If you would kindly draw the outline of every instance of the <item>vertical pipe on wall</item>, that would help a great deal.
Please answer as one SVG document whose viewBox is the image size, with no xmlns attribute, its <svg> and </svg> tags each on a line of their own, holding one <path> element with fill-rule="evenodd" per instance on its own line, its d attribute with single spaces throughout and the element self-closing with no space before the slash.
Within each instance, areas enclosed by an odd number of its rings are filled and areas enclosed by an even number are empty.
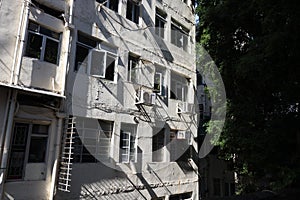
<svg viewBox="0 0 300 200">
<path fill-rule="evenodd" d="M 58 121 L 57 136 L 56 141 L 54 145 L 55 145 L 55 151 L 53 168 L 52 172 L 51 181 L 50 191 L 49 198 L 51 200 L 54 198 L 55 188 L 55 186 L 58 174 L 59 160 L 60 151 L 61 147 L 61 143 L 63 128 L 63 120 L 65 117 L 66 116 L 62 113 L 57 113 Z"/>
<path fill-rule="evenodd" d="M 2 182 L 0 186 L 0 199 L 2 199 L 4 195 L 4 184 L 6 176 L 7 171 L 8 159 L 8 158 L 10 143 L 12 135 L 13 120 L 14 118 L 15 109 L 17 94 L 17 90 L 14 90 L 12 93 L 10 101 L 9 112 L 8 112 L 6 128 L 5 136 L 4 141 L 4 145 L 2 157 L 1 162 L 1 169 L 3 169 L 2 178 L 3 176 Z"/>
<path fill-rule="evenodd" d="M 18 28 L 16 41 L 15 46 L 13 58 L 13 61 L 11 71 L 10 84 L 13 84 L 14 77 L 15 71 L 15 67 L 17 58 L 18 50 L 20 48 L 18 48 L 21 36 L 21 33 L 23 21 L 23 16 L 24 16 L 26 0 L 24 0 L 22 4 L 21 13 L 20 15 Z"/>
<path fill-rule="evenodd" d="M 29 5 L 31 2 L 31 0 L 25 0 L 24 3 L 25 5 L 24 18 L 25 19 L 21 20 L 21 24 L 20 24 L 22 28 L 20 38 L 20 43 L 18 53 L 18 55 L 15 60 L 16 64 L 16 67 L 13 73 L 14 77 L 13 80 L 13 84 L 16 85 L 17 85 L 19 77 L 21 66 L 21 60 L 23 53 L 24 46 L 26 33 L 28 21 L 29 19 Z M 17 49 L 17 44 L 16 47 Z"/>
<path fill-rule="evenodd" d="M 68 9 L 69 10 L 65 9 L 65 13 L 68 13 L 68 19 L 66 19 L 65 26 L 66 30 L 64 33 L 65 36 L 64 37 L 66 41 L 62 46 L 64 49 L 64 61 L 62 65 L 64 68 L 63 76 L 61 77 L 65 77 L 62 80 L 61 89 L 61 93 L 63 96 L 63 91 L 65 90 L 66 80 L 67 77 L 66 77 L 68 69 L 69 61 L 70 48 L 71 36 L 71 30 L 73 27 L 73 16 L 74 0 L 69 0 L 67 5 L 66 6 Z"/>
<path fill-rule="evenodd" d="M 1 130 L 0 141 L 0 162 L 1 164 L 2 154 L 3 154 L 4 142 L 6 126 L 8 113 L 10 105 L 10 100 L 12 92 L 12 91 L 13 90 L 9 89 L 6 102 L 6 106 L 4 116 L 5 116 L 3 120 L 4 120 L 3 122 L 3 126 Z M 1 177 L 3 175 L 1 174 L 0 174 Z M 0 183 L 1 185 L 1 180 Z"/>
</svg>

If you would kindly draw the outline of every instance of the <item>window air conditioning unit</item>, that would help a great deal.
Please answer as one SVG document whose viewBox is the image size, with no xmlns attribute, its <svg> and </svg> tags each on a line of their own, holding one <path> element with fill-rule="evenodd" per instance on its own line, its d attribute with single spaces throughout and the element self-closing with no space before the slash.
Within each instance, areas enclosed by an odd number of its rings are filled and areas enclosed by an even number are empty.
<svg viewBox="0 0 300 200">
<path fill-rule="evenodd" d="M 177 112 L 178 114 L 187 113 L 194 113 L 194 105 L 186 102 L 181 102 L 177 103 Z"/>
<path fill-rule="evenodd" d="M 186 139 L 186 131 L 180 130 L 178 131 L 177 132 L 177 139 Z"/>
<path fill-rule="evenodd" d="M 184 130 L 178 130 L 177 132 L 177 136 L 176 138 L 180 140 L 184 140 L 183 139 L 188 141 L 189 146 L 190 145 L 192 144 L 192 140 L 191 136 L 192 136 L 190 131 Z"/>
<path fill-rule="evenodd" d="M 156 93 L 152 93 L 144 90 L 143 89 L 139 89 L 141 90 L 138 90 L 137 95 L 137 100 L 135 104 L 154 105 L 155 103 L 156 97 Z"/>
</svg>

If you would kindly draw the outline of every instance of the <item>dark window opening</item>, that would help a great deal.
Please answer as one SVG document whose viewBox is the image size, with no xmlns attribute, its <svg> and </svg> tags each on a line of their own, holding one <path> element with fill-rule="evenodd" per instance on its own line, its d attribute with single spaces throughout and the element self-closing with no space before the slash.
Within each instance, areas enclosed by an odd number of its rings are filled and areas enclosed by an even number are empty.
<svg viewBox="0 0 300 200">
<path fill-rule="evenodd" d="M 152 161 L 155 162 L 162 162 L 164 159 L 164 153 L 163 149 L 164 147 L 165 129 L 161 129 L 159 132 L 158 130 L 154 129 L 154 134 L 152 138 Z"/>
<path fill-rule="evenodd" d="M 139 20 L 140 12 L 140 5 L 134 1 L 132 0 L 128 0 L 127 3 L 127 5 L 126 18 L 138 24 Z"/>
<path fill-rule="evenodd" d="M 119 0 L 96 0 L 97 2 L 102 4 L 112 10 L 116 12 L 118 12 L 118 8 Z"/>
<path fill-rule="evenodd" d="M 40 3 L 35 0 L 31 0 L 31 4 L 32 3 L 34 7 L 39 8 L 45 13 L 55 17 L 59 19 L 63 20 L 63 13 L 64 13 L 63 11 L 59 11 L 49 7 Z"/>
<path fill-rule="evenodd" d="M 43 27 L 31 21 L 30 20 L 28 27 L 28 33 L 27 44 L 25 54 L 25 56 L 38 59 L 44 61 L 58 65 L 59 57 L 59 52 L 60 34 Z"/>
<path fill-rule="evenodd" d="M 109 80 L 114 81 L 115 67 L 116 62 L 116 58 L 113 56 L 108 55 L 106 59 L 106 64 L 105 79 Z"/>
<path fill-rule="evenodd" d="M 192 198 L 192 192 L 188 192 L 186 193 L 171 195 L 169 198 L 169 200 L 183 200 Z"/>
</svg>

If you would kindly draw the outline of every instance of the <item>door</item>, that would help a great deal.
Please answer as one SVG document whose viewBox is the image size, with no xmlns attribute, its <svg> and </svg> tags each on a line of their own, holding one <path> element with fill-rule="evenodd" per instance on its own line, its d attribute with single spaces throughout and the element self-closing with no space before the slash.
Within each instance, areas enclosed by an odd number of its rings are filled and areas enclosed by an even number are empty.
<svg viewBox="0 0 300 200">
<path fill-rule="evenodd" d="M 9 167 L 8 172 L 7 179 L 22 179 L 24 171 L 24 164 L 26 152 L 27 140 L 29 128 L 29 124 L 20 123 L 16 123 L 14 127 L 13 137 L 13 141 L 12 141 L 10 158 L 9 163 Z"/>
</svg>

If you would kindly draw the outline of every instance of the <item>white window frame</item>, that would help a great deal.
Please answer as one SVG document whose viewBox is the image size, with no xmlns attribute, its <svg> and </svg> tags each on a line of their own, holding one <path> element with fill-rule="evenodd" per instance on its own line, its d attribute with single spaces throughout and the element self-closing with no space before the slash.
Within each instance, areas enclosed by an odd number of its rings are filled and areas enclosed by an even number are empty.
<svg viewBox="0 0 300 200">
<path fill-rule="evenodd" d="M 83 154 L 83 148 L 89 150 L 86 146 L 89 144 L 83 144 L 85 143 L 81 140 L 88 139 L 96 139 L 97 142 L 95 146 L 95 156 L 91 152 L 90 155 L 94 156 L 95 159 L 96 160 L 105 161 L 111 157 L 112 157 L 112 141 L 114 130 L 114 124 L 116 124 L 112 121 L 102 120 L 102 121 L 106 121 L 106 123 L 112 123 L 111 125 L 112 129 L 110 130 L 103 130 L 100 123 L 102 122 L 100 121 L 94 123 L 97 123 L 97 127 L 93 128 L 90 128 L 86 127 L 86 121 L 84 120 L 89 120 L 88 118 L 84 118 L 78 117 L 77 121 L 79 125 L 79 121 L 80 119 L 81 126 L 76 127 L 77 132 L 81 134 L 77 136 L 79 140 L 80 139 L 82 144 L 76 148 L 80 148 L 80 153 L 77 154 L 78 157 L 79 155 L 79 159 L 78 163 L 94 163 L 92 162 L 82 162 L 84 156 L 88 154 Z M 104 139 L 110 139 L 109 143 L 108 152 L 109 150 L 107 157 L 101 155 L 100 145 L 97 145 L 101 143 L 98 143 Z M 97 135 L 96 138 L 91 137 L 87 137 L 85 133 L 89 131 L 95 131 Z M 101 137 L 101 132 L 110 132 L 110 138 L 105 138 Z M 98 119 L 91 119 L 90 120 L 96 120 Z"/>
<path fill-rule="evenodd" d="M 154 84 L 156 84 L 156 77 L 158 74 L 159 78 L 159 84 L 158 82 L 159 87 L 159 91 L 157 93 L 158 95 L 162 95 L 163 93 L 162 94 L 163 91 L 162 90 L 164 85 L 163 82 L 163 73 L 161 72 L 155 72 L 154 79 Z"/>
<path fill-rule="evenodd" d="M 87 62 L 82 62 L 79 64 L 84 65 L 85 65 L 86 69 L 85 68 L 84 73 L 97 78 L 101 78 L 106 80 L 109 81 L 117 82 L 117 75 L 118 57 L 119 57 L 117 53 L 114 53 L 107 50 L 103 49 L 98 41 L 96 41 L 97 45 L 95 48 L 79 41 L 78 42 L 78 38 L 77 41 L 76 45 L 80 45 L 88 49 L 89 51 L 88 55 Z M 104 67 L 103 72 L 102 74 L 93 74 L 92 71 L 92 54 L 93 50 L 95 52 L 99 52 L 104 53 L 104 65 L 101 67 Z M 107 65 L 106 67 L 107 61 L 107 57 L 111 57 L 115 60 L 114 67 L 114 71 L 113 80 L 111 80 L 107 79 L 106 74 Z M 80 67 L 78 66 L 76 67 L 78 67 L 77 71 L 80 71 Z"/>
<path fill-rule="evenodd" d="M 120 145 L 121 143 L 122 142 L 124 144 L 122 141 L 123 140 L 122 138 L 122 134 L 126 134 L 128 135 L 128 139 L 125 140 L 128 140 L 128 146 L 126 147 L 120 147 L 120 162 L 122 163 L 137 162 L 137 145 L 136 128 L 134 127 L 132 127 L 131 131 L 125 130 L 127 131 L 121 131 L 120 138 Z M 131 146 L 133 142 L 134 144 L 134 155 L 131 154 Z M 127 153 L 123 153 L 123 148 L 129 149 Z M 124 155 L 128 158 L 125 160 L 123 160 L 123 155 Z M 132 160 L 129 158 L 134 157 L 134 159 Z M 134 141 L 130 140 L 133 138 L 134 138 Z"/>
</svg>

